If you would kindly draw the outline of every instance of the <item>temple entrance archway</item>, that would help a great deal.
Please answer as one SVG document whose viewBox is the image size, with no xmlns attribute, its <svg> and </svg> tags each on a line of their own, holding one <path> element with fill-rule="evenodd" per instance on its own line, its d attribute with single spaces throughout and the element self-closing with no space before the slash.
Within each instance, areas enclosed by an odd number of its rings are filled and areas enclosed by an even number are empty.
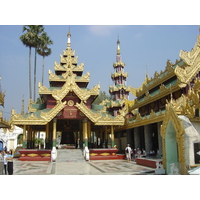
<svg viewBox="0 0 200 200">
<path fill-rule="evenodd" d="M 60 143 L 61 145 L 65 145 L 69 147 L 77 147 L 80 140 L 81 140 L 82 124 L 81 120 L 71 119 L 58 119 L 57 122 L 57 137 L 60 137 Z"/>
<path fill-rule="evenodd" d="M 169 121 L 166 131 L 165 141 L 166 147 L 166 171 L 168 175 L 170 172 L 170 167 L 173 162 L 175 166 L 178 166 L 178 147 L 176 137 L 176 132 L 171 121 Z"/>
<path fill-rule="evenodd" d="M 163 151 L 163 165 L 165 169 L 167 174 L 169 174 L 171 170 L 170 168 L 170 164 L 173 163 L 177 170 L 178 167 L 178 169 L 180 174 L 187 174 L 186 163 L 185 159 L 184 134 L 184 127 L 182 122 L 179 118 L 174 109 L 172 103 L 167 103 L 166 108 L 165 117 L 161 126 L 161 132 Z"/>
</svg>

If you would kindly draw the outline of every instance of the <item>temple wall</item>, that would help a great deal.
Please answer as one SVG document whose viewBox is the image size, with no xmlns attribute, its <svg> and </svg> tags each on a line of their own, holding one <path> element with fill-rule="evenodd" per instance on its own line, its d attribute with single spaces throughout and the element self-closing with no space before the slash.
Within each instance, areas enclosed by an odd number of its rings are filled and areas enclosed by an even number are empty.
<svg viewBox="0 0 200 200">
<path fill-rule="evenodd" d="M 200 143 L 200 123 L 196 122 L 192 122 L 185 116 L 180 116 L 178 117 L 182 120 L 185 130 L 185 136 L 184 134 L 185 142 L 185 154 L 186 164 L 187 166 L 194 165 L 195 165 L 195 161 L 194 156 L 195 158 L 194 149 L 194 143 Z"/>
</svg>

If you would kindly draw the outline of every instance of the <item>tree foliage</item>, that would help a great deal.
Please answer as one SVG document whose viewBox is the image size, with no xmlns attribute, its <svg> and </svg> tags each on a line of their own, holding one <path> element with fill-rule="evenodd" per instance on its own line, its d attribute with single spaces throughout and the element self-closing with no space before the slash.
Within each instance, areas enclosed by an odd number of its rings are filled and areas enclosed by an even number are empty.
<svg viewBox="0 0 200 200">
<path fill-rule="evenodd" d="M 106 99 L 110 100 L 111 99 L 110 95 L 107 95 L 105 91 L 100 91 L 100 93 L 98 97 L 97 97 L 93 103 L 93 104 L 97 104 L 96 105 L 101 103 L 102 101 Z"/>
</svg>

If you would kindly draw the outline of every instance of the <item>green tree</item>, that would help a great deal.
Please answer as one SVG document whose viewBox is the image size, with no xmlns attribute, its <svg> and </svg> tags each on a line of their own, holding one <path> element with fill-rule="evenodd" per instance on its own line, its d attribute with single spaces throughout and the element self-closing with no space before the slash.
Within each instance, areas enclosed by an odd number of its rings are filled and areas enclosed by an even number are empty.
<svg viewBox="0 0 200 200">
<path fill-rule="evenodd" d="M 100 91 L 100 93 L 98 97 L 97 97 L 93 103 L 93 104 L 97 104 L 96 105 L 101 103 L 102 101 L 106 99 L 110 100 L 111 99 L 110 95 L 107 95 L 105 91 Z"/>
<path fill-rule="evenodd" d="M 50 50 L 52 49 L 48 48 L 48 45 L 54 44 L 53 43 L 52 39 L 51 41 L 50 39 L 46 32 L 43 32 L 41 36 L 41 39 L 39 47 L 37 49 L 37 53 L 43 57 L 42 64 L 42 86 L 44 82 L 44 59 L 45 57 L 50 55 L 52 51 Z"/>
<path fill-rule="evenodd" d="M 37 49 L 40 45 L 41 41 L 42 43 L 42 38 L 41 34 L 43 33 L 44 29 L 43 25 L 35 25 L 34 28 L 34 32 L 33 32 L 35 36 L 35 41 L 34 45 L 35 51 L 35 55 L 34 70 L 34 103 L 36 100 L 36 70 L 37 72 L 36 68 L 37 70 L 36 63 L 36 57 Z"/>
<path fill-rule="evenodd" d="M 34 47 L 34 36 L 33 31 L 32 31 L 34 26 L 32 25 L 27 25 L 23 26 L 23 31 L 21 32 L 25 32 L 24 34 L 20 36 L 20 39 L 25 46 L 28 47 L 29 47 L 29 98 L 32 99 L 32 86 L 31 79 L 32 81 L 31 76 L 32 76 L 31 69 L 31 48 Z"/>
<path fill-rule="evenodd" d="M 32 77 L 31 68 L 31 48 L 35 48 L 34 71 L 34 100 L 35 102 L 36 90 L 36 50 L 38 47 L 41 41 L 41 37 L 40 35 L 44 30 L 44 29 L 43 25 L 24 25 L 23 28 L 23 32 L 25 32 L 24 34 L 20 36 L 20 39 L 25 46 L 29 47 L 29 91 L 30 99 L 32 99 L 32 87 L 31 80 L 32 82 L 31 75 Z"/>
</svg>

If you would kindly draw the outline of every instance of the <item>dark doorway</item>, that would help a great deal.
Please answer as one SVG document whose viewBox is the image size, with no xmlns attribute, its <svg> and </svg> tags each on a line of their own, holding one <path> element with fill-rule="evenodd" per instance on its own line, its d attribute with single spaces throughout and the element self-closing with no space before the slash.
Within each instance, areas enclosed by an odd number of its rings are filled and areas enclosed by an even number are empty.
<svg viewBox="0 0 200 200">
<path fill-rule="evenodd" d="M 62 132 L 61 140 L 61 144 L 75 144 L 75 142 L 74 133 L 72 132 Z"/>
<path fill-rule="evenodd" d="M 200 154 L 199 156 L 200 150 L 200 143 L 194 143 L 194 152 L 195 164 L 200 164 Z M 199 152 L 199 153 L 198 154 L 198 152 Z"/>
</svg>

